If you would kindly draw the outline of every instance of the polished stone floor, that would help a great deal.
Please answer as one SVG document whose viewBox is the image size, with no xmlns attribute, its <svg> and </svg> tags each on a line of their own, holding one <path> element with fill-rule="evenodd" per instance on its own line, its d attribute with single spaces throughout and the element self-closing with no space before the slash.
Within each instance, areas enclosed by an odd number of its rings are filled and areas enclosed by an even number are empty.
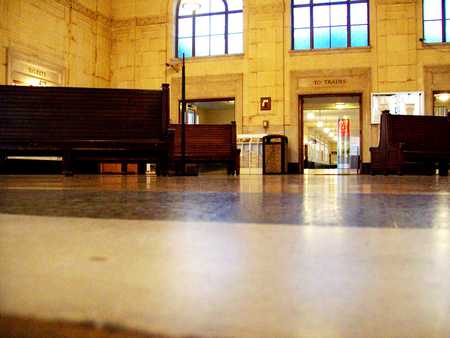
<svg viewBox="0 0 450 338">
<path fill-rule="evenodd" d="M 113 325 L 169 336 L 234 337 L 437 337 L 450 337 L 450 183 L 447 177 L 347 176 L 255 176 L 236 177 L 218 176 L 189 177 L 103 176 L 0 176 L 0 314 L 35 318 Z"/>
</svg>

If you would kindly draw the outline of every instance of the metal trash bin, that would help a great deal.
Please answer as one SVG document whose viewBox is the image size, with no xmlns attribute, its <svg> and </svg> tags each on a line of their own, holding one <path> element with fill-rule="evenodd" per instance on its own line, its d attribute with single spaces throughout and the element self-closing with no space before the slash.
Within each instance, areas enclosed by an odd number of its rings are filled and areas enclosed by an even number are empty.
<svg viewBox="0 0 450 338">
<path fill-rule="evenodd" d="M 287 162 L 288 139 L 285 135 L 267 135 L 262 138 L 263 156 L 263 175 L 274 174 L 287 174 L 288 160 Z"/>
</svg>

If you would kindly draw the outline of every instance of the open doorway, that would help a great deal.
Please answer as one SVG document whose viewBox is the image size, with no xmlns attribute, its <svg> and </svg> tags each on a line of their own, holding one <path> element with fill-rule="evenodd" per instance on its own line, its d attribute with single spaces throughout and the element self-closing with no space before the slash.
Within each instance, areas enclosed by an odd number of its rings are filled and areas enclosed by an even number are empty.
<svg viewBox="0 0 450 338">
<path fill-rule="evenodd" d="M 300 96 L 301 111 L 300 136 L 300 152 L 302 169 L 304 174 L 357 174 L 360 168 L 361 138 L 361 95 L 357 94 L 325 95 Z"/>
<path fill-rule="evenodd" d="M 221 99 L 212 99 L 190 100 L 187 101 L 186 114 L 186 124 L 228 124 L 235 120 L 235 98 L 223 98 Z M 180 101 L 179 120 L 181 124 L 181 103 Z"/>
<path fill-rule="evenodd" d="M 446 91 L 442 91 L 434 92 L 433 95 L 433 115 L 438 116 L 447 116 L 447 115 L 450 111 L 450 90 Z"/>
</svg>

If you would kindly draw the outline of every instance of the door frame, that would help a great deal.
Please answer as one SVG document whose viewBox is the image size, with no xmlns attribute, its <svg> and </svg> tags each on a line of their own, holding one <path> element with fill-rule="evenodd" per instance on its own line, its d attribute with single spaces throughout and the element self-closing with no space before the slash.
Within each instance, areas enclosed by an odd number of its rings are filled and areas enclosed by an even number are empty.
<svg viewBox="0 0 450 338">
<path fill-rule="evenodd" d="M 359 130 L 360 138 L 360 153 L 358 174 L 361 170 L 362 162 L 363 130 L 364 123 L 363 116 L 363 92 L 346 92 L 348 93 L 312 94 L 298 95 L 298 133 L 299 137 L 298 142 L 298 149 L 299 173 L 303 175 L 304 173 L 304 133 L 304 98 L 330 97 L 354 96 L 358 96 L 359 106 L 359 120 L 360 126 Z"/>
<path fill-rule="evenodd" d="M 225 97 L 223 98 L 213 98 L 207 99 L 209 98 L 195 99 L 186 99 L 186 104 L 196 102 L 215 102 L 230 101 L 234 101 L 234 121 L 236 121 L 236 98 L 234 97 Z M 181 104 L 182 100 L 178 100 L 178 123 L 181 123 L 182 117 Z"/>
</svg>

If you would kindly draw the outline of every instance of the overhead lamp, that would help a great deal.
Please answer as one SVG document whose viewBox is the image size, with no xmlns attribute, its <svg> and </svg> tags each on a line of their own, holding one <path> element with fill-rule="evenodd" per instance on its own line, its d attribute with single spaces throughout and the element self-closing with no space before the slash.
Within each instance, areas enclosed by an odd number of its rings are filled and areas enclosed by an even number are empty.
<svg viewBox="0 0 450 338">
<path fill-rule="evenodd" d="M 335 104 L 336 109 L 337 109 L 341 110 L 345 108 L 345 103 L 344 103 L 339 102 Z"/>
<path fill-rule="evenodd" d="M 323 128 L 324 132 L 328 134 L 330 132 L 330 128 L 324 128 L 324 130 Z"/>
<path fill-rule="evenodd" d="M 450 98 L 450 94 L 448 93 L 441 93 L 436 95 L 437 99 L 442 102 L 447 102 Z"/>
<path fill-rule="evenodd" d="M 322 128 L 324 125 L 323 121 L 318 121 L 316 125 L 318 126 L 316 127 Z"/>
<path fill-rule="evenodd" d="M 201 7 L 202 6 L 200 1 L 198 0 L 183 0 L 181 4 L 181 7 L 185 10 L 191 12 L 198 11 Z"/>
<path fill-rule="evenodd" d="M 315 115 L 314 113 L 310 112 L 308 113 L 307 114 L 307 119 L 310 120 L 314 119 Z"/>
</svg>

